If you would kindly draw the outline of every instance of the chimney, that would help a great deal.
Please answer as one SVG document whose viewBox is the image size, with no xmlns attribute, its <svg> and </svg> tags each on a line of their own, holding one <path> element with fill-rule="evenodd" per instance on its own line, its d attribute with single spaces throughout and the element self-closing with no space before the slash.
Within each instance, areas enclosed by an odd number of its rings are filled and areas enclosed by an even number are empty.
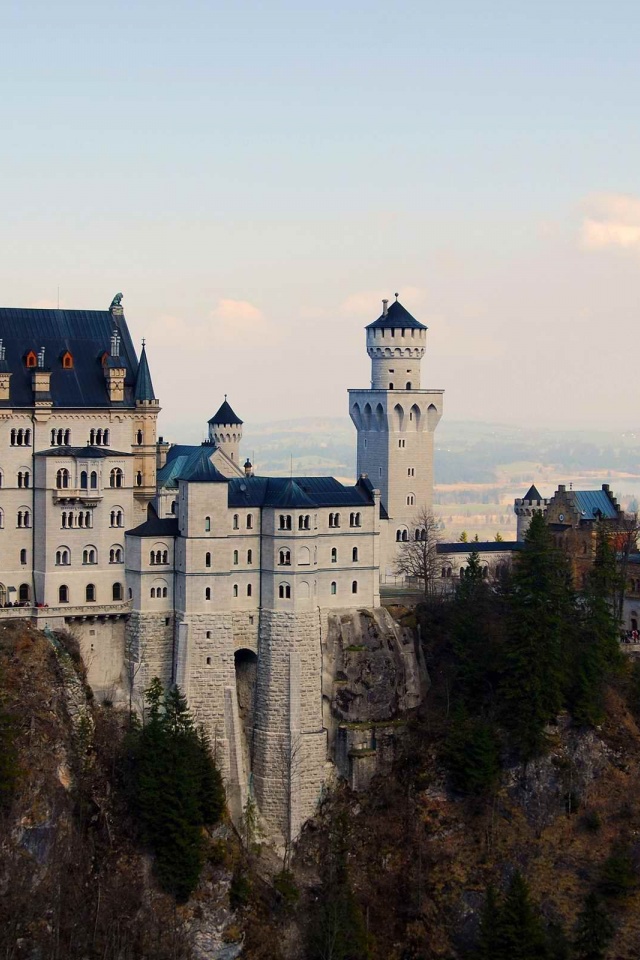
<svg viewBox="0 0 640 960">
<path fill-rule="evenodd" d="M 382 315 L 386 317 L 388 313 L 388 299 L 384 299 L 382 300 L 383 308 L 383 313 Z"/>
<path fill-rule="evenodd" d="M 52 401 L 50 390 L 50 386 L 51 370 L 45 368 L 45 349 L 43 345 L 38 352 L 37 357 L 37 366 L 32 372 L 32 385 L 36 406 L 42 408 L 50 408 Z"/>
</svg>

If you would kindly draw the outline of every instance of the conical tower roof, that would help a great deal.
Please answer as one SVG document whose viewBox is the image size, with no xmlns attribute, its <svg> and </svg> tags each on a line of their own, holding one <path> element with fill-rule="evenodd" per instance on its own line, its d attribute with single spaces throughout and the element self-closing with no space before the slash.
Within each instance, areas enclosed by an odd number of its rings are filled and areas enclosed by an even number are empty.
<svg viewBox="0 0 640 960">
<path fill-rule="evenodd" d="M 421 323 L 412 316 L 400 302 L 396 300 L 389 307 L 385 315 L 384 313 L 376 320 L 368 325 L 366 329 L 374 329 L 378 328 L 391 329 L 428 329 L 425 325 Z"/>
<path fill-rule="evenodd" d="M 208 422 L 210 425 L 218 425 L 227 424 L 242 425 L 243 421 L 235 414 L 227 400 L 225 395 L 224 401 L 216 413 Z"/>
<path fill-rule="evenodd" d="M 154 392 L 148 363 L 146 353 L 144 340 L 137 372 L 134 393 L 134 401 L 148 401 L 156 399 Z"/>
</svg>

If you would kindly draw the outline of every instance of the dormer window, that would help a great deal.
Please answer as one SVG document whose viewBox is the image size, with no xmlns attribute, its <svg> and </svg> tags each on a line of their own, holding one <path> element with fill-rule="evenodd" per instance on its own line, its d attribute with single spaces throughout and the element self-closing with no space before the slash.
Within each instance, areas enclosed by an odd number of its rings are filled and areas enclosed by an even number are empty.
<svg viewBox="0 0 640 960">
<path fill-rule="evenodd" d="M 34 350 L 30 350 L 27 354 L 25 358 L 25 363 L 27 368 L 31 369 L 37 367 L 37 355 Z"/>
<path fill-rule="evenodd" d="M 74 363 L 72 354 L 67 350 L 62 356 L 62 367 L 65 369 L 73 369 Z"/>
</svg>

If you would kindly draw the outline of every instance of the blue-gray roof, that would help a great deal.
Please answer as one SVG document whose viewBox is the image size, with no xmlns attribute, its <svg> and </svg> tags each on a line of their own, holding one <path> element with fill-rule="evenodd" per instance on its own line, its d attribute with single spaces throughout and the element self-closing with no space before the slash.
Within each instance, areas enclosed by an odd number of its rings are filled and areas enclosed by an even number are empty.
<svg viewBox="0 0 640 960">
<path fill-rule="evenodd" d="M 525 495 L 524 494 L 523 500 L 528 501 L 541 501 L 542 499 L 541 495 L 533 483 Z"/>
<path fill-rule="evenodd" d="M 143 342 L 134 391 L 134 399 L 137 401 L 148 401 L 156 399 L 153 388 L 144 342 Z"/>
<path fill-rule="evenodd" d="M 144 537 L 161 537 L 172 538 L 178 536 L 179 532 L 179 526 L 177 518 L 173 517 L 167 518 L 159 518 L 153 507 L 150 506 L 148 512 L 148 519 L 137 527 L 130 530 L 125 531 L 127 536 Z"/>
<path fill-rule="evenodd" d="M 428 329 L 425 325 L 416 320 L 399 301 L 394 301 L 388 308 L 387 315 L 383 314 L 376 320 L 367 326 L 367 329 L 383 328 L 388 329 Z"/>
<path fill-rule="evenodd" d="M 210 458 L 216 448 L 205 444 L 197 449 L 185 462 L 177 478 L 178 480 L 182 480 L 190 482 L 228 482 L 228 478 L 222 475 L 212 462 Z"/>
<path fill-rule="evenodd" d="M 122 365 L 126 370 L 124 400 L 117 406 L 132 406 L 134 402 L 134 389 L 138 367 L 138 360 L 124 317 L 113 317 L 110 311 L 60 310 L 13 308 L 0 308 L 0 337 L 6 350 L 6 362 L 11 375 L 9 401 L 0 401 L 0 406 L 23 407 L 33 406 L 32 371 L 25 366 L 25 356 L 31 349 L 37 354 L 41 347 L 45 347 L 45 364 L 51 371 L 51 393 L 54 407 L 111 407 L 101 359 L 110 349 L 110 340 L 115 327 L 121 336 L 120 351 Z M 65 369 L 62 365 L 62 356 L 68 350 L 73 358 L 73 368 Z"/>
<path fill-rule="evenodd" d="M 618 511 L 606 491 L 601 489 L 594 491 L 570 491 L 568 495 L 573 501 L 582 520 L 592 520 L 597 519 L 599 515 L 604 519 L 616 519 L 618 516 Z"/>
<path fill-rule="evenodd" d="M 372 495 L 366 485 L 359 483 L 354 486 L 345 486 L 332 477 L 297 477 L 291 478 L 247 477 L 232 479 L 229 483 L 229 506 L 238 507 L 252 506 L 278 508 L 343 507 L 362 507 L 373 503 Z"/>
<path fill-rule="evenodd" d="M 48 449 L 36 452 L 34 456 L 41 457 L 51 457 L 55 458 L 64 457 L 99 459 L 130 457 L 135 455 L 130 452 L 117 451 L 109 448 L 86 445 L 85 447 L 60 446 L 52 447 Z"/>
</svg>

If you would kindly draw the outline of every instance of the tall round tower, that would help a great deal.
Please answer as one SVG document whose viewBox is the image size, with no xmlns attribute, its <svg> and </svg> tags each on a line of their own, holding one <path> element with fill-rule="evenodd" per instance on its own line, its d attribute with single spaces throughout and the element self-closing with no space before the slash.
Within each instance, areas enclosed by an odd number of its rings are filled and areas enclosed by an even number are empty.
<svg viewBox="0 0 640 960">
<path fill-rule="evenodd" d="M 239 466 L 240 460 L 239 448 L 242 437 L 242 426 L 243 422 L 234 412 L 227 401 L 226 393 L 224 401 L 217 412 L 208 422 L 208 435 L 210 441 L 214 441 L 220 450 L 231 460 Z"/>
<path fill-rule="evenodd" d="M 533 483 L 523 498 L 516 498 L 514 502 L 514 511 L 517 517 L 517 541 L 523 541 L 532 519 L 535 514 L 544 514 L 549 501 L 543 498 Z"/>
<path fill-rule="evenodd" d="M 383 311 L 381 317 L 366 328 L 367 352 L 372 361 L 371 378 L 371 388 L 387 390 L 420 390 L 420 362 L 425 353 L 427 327 L 415 320 L 397 300 L 388 308 L 388 300 L 383 300 Z"/>
<path fill-rule="evenodd" d="M 357 475 L 366 474 L 374 488 L 380 489 L 382 516 L 388 521 L 383 528 L 380 565 L 382 575 L 393 572 L 399 542 L 421 537 L 419 515 L 431 509 L 433 500 L 433 446 L 434 432 L 442 415 L 443 390 L 422 389 L 420 372 L 421 362 L 425 352 L 427 328 L 410 314 L 398 300 L 390 305 L 384 299 L 382 315 L 366 327 L 366 344 L 371 363 L 371 389 L 349 390 L 349 412 L 357 430 Z"/>
</svg>

